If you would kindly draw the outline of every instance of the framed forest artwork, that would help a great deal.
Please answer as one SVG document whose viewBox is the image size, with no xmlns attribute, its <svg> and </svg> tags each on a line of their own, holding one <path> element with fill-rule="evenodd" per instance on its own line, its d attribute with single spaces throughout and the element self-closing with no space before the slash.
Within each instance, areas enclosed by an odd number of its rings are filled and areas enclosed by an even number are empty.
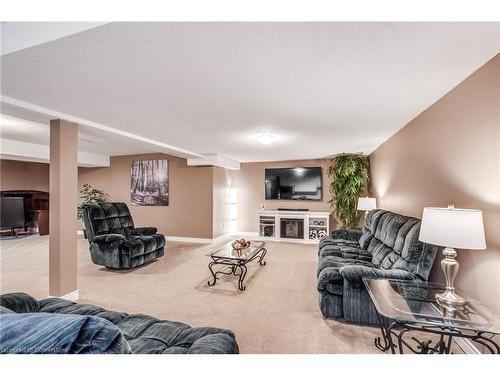
<svg viewBox="0 0 500 375">
<path fill-rule="evenodd" d="M 131 168 L 131 201 L 132 205 L 141 206 L 168 206 L 169 202 L 168 160 L 141 160 L 139 161 L 132 161 Z"/>
</svg>

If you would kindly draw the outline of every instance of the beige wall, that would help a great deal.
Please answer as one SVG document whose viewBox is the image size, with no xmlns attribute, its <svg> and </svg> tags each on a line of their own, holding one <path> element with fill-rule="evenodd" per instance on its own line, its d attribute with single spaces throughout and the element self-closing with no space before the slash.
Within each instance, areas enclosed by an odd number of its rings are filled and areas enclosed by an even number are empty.
<svg viewBox="0 0 500 375">
<path fill-rule="evenodd" d="M 136 225 L 140 226 L 155 225 L 163 233 L 172 236 L 211 238 L 228 233 L 230 227 L 228 203 L 228 188 L 233 186 L 238 188 L 239 231 L 256 232 L 258 228 L 257 213 L 259 209 L 259 203 L 264 203 L 266 209 L 287 208 L 307 208 L 313 211 L 331 211 L 327 201 L 331 198 L 328 189 L 329 180 L 326 174 L 328 166 L 328 159 L 273 162 L 243 163 L 239 171 L 215 167 L 188 167 L 185 159 L 175 157 L 164 154 L 146 154 L 111 157 L 111 167 L 93 168 L 79 168 L 79 188 L 86 183 L 106 191 L 114 201 L 123 201 L 129 205 Z M 315 202 L 289 201 L 264 201 L 264 168 L 294 167 L 321 166 L 323 173 L 323 200 Z M 133 160 L 145 160 L 165 157 L 169 162 L 170 202 L 168 207 L 139 207 L 130 205 L 130 165 Z M 2 190 L 20 189 L 49 190 L 49 164 L 1 160 L 1 180 L 0 185 Z"/>
<path fill-rule="evenodd" d="M 233 186 L 238 187 L 238 194 L 239 206 L 238 208 L 240 221 L 239 226 L 239 231 L 246 232 L 258 232 L 258 218 L 259 204 L 264 203 L 265 209 L 290 208 L 306 208 L 312 211 L 330 211 L 330 205 L 327 203 L 330 198 L 329 189 L 329 180 L 327 175 L 328 159 L 317 159 L 315 160 L 285 161 L 277 162 L 242 163 L 240 171 L 227 171 L 228 177 L 232 182 Z M 265 168 L 272 168 L 299 167 L 314 167 L 316 166 L 322 167 L 323 177 L 322 185 L 323 189 L 322 196 L 322 201 L 265 201 Z"/>
<path fill-rule="evenodd" d="M 49 190 L 49 164 L 31 162 L 27 162 L 8 160 L 0 160 L 0 190 L 36 190 L 48 192 Z"/>
<path fill-rule="evenodd" d="M 213 167 L 188 167 L 185 159 L 163 154 L 144 154 L 112 157 L 110 167 L 100 168 L 79 168 L 79 183 L 80 187 L 86 182 L 94 187 L 104 189 L 111 197 L 112 201 L 122 201 L 128 204 L 136 226 L 156 226 L 160 232 L 168 236 L 175 236 L 205 238 L 213 238 Z M 130 202 L 130 169 L 132 160 L 151 160 L 154 159 L 169 159 L 169 191 L 170 197 L 169 206 L 164 207 L 140 206 L 132 206 Z"/>
<path fill-rule="evenodd" d="M 488 250 L 484 251 L 458 250 L 460 269 L 456 283 L 471 296 L 480 299 L 500 312 L 499 290 L 500 286 L 500 56 L 499 54 L 462 83 L 417 117 L 370 155 L 372 179 L 372 193 L 377 197 L 379 207 L 404 214 L 420 217 L 424 206 L 446 206 L 453 202 L 456 207 L 481 209 L 483 213 Z M 443 279 L 438 257 L 430 278 L 439 281 Z"/>
</svg>

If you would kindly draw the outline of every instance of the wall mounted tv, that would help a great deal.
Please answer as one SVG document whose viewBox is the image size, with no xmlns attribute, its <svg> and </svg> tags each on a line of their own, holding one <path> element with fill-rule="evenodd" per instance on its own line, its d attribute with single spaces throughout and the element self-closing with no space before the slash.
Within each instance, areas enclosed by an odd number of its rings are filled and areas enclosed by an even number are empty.
<svg viewBox="0 0 500 375">
<path fill-rule="evenodd" d="M 265 200 L 322 200 L 322 172 L 321 167 L 297 167 L 295 168 L 278 168 L 265 170 Z"/>
</svg>

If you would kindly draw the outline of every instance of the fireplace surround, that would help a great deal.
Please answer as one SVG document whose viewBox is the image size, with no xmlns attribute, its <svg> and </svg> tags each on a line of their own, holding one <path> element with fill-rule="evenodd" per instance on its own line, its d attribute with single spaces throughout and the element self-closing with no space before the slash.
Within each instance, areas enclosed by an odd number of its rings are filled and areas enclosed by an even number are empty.
<svg viewBox="0 0 500 375">
<path fill-rule="evenodd" d="M 257 235 L 260 239 L 265 240 L 288 241 L 292 242 L 299 241 L 308 243 L 311 242 L 317 242 L 329 233 L 329 222 L 330 212 L 316 212 L 300 209 L 281 209 L 279 210 L 260 210 L 258 214 L 259 224 L 259 228 Z"/>
<path fill-rule="evenodd" d="M 281 232 L 280 234 L 281 238 L 285 238 L 302 239 L 304 236 L 304 219 L 286 218 L 280 218 L 280 224 Z"/>
</svg>

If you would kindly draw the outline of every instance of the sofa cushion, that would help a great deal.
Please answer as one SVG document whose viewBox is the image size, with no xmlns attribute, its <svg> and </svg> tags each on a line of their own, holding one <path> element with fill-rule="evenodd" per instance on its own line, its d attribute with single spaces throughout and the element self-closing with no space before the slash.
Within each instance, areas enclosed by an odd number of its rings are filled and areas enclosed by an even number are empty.
<svg viewBox="0 0 500 375">
<path fill-rule="evenodd" d="M 359 247 L 357 243 L 349 242 L 335 242 L 333 243 L 325 244 L 319 251 L 319 257 L 321 258 L 325 256 L 335 256 L 342 257 L 345 252 L 353 253 L 358 252 L 365 252 Z"/>
<path fill-rule="evenodd" d="M 146 254 L 156 250 L 159 246 L 157 246 L 157 242 L 155 237 L 151 236 L 140 236 L 139 239 L 143 244 L 144 246 L 144 253 Z"/>
<path fill-rule="evenodd" d="M 394 246 L 399 236 L 404 236 L 404 233 L 399 234 L 400 229 L 407 223 L 408 219 L 403 216 L 394 214 L 390 212 L 386 212 L 380 219 L 378 223 L 375 231 L 374 236 L 385 245 L 390 248 L 394 248 Z"/>
<path fill-rule="evenodd" d="M 330 244 L 332 245 L 328 245 L 322 246 L 324 247 L 319 250 L 319 258 L 322 258 L 326 256 L 341 256 L 341 246 L 338 244 Z"/>
<path fill-rule="evenodd" d="M 40 301 L 40 311 L 53 313 L 68 314 L 89 315 L 105 319 L 115 324 L 129 343 L 133 353 L 162 353 L 166 354 L 171 353 L 179 354 L 188 353 L 238 353 L 238 347 L 232 332 L 228 330 L 216 328 L 194 328 L 184 323 L 162 320 L 147 315 L 137 314 L 132 314 L 110 311 L 94 305 L 80 304 L 57 298 L 49 298 Z"/>
<path fill-rule="evenodd" d="M 150 236 L 154 238 L 156 242 L 156 249 L 165 247 L 166 241 L 165 236 L 161 234 L 152 234 L 148 236 Z"/>
<path fill-rule="evenodd" d="M 143 242 L 140 238 L 136 237 L 131 237 L 126 241 L 120 244 L 120 249 L 123 253 L 128 255 L 131 259 L 132 258 L 145 254 L 145 247 Z"/>
<path fill-rule="evenodd" d="M 324 237 L 320 240 L 319 245 L 319 249 L 318 254 L 322 254 L 321 253 L 324 248 L 335 247 L 342 245 L 357 246 L 358 246 L 358 242 L 356 241 L 339 238 Z"/>
<path fill-rule="evenodd" d="M 0 314 L 0 325 L 2 332 L 0 343 L 0 353 L 17 354 L 75 354 L 92 353 L 96 354 L 105 353 L 119 354 L 124 353 L 130 353 L 130 346 L 119 329 L 112 323 L 104 319 L 90 316 L 41 313 L 23 313 L 19 314 Z"/>
<path fill-rule="evenodd" d="M 44 299 L 39 302 L 40 306 L 39 312 L 41 312 L 67 314 L 90 315 L 96 315 L 100 313 L 106 311 L 101 307 L 90 304 L 80 304 L 61 298 L 50 298 Z"/>
<path fill-rule="evenodd" d="M 369 231 L 364 231 L 359 240 L 359 247 L 364 250 L 368 250 L 368 246 L 373 237 L 373 234 Z"/>
<path fill-rule="evenodd" d="M 93 235 L 89 236 L 89 240 L 93 240 L 93 236 L 104 234 L 118 234 L 126 236 L 130 235 L 134 225 L 133 221 L 127 206 L 125 203 L 118 202 L 114 203 L 109 203 L 105 202 L 97 205 L 86 205 L 83 207 L 87 210 L 93 232 Z"/>
<path fill-rule="evenodd" d="M 109 229 L 108 227 L 105 213 L 101 205 L 88 205 L 84 206 L 88 216 L 90 220 L 89 223 L 92 226 L 89 228 L 87 228 L 89 240 L 92 240 L 94 236 L 105 234 L 109 234 Z"/>
<path fill-rule="evenodd" d="M 377 266 L 379 266 L 383 263 L 384 259 L 388 254 L 392 252 L 392 249 L 376 238 L 374 237 L 370 243 L 369 248 L 369 252 L 373 253 L 372 254 L 372 263 Z"/>
</svg>

